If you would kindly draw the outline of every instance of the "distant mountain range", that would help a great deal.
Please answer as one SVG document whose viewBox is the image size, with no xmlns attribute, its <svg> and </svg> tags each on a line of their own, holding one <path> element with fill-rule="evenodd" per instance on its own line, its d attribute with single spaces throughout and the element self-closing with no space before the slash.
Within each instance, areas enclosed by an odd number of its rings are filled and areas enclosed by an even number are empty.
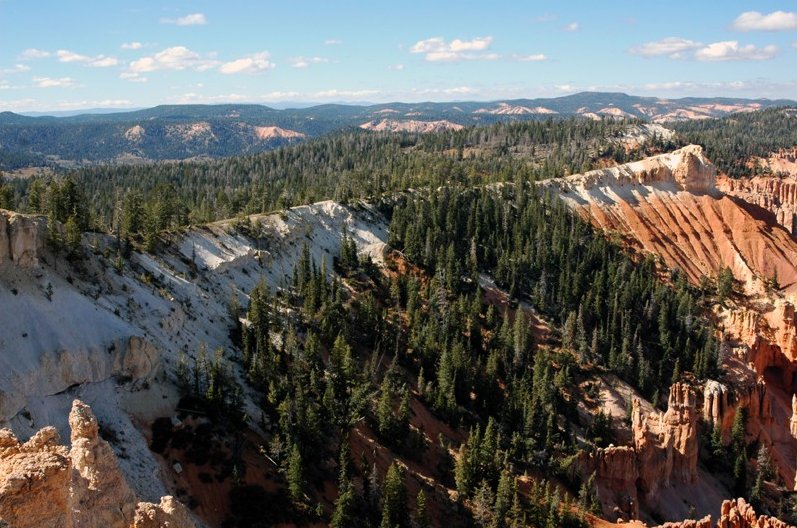
<svg viewBox="0 0 797 528">
<path fill-rule="evenodd" d="M 254 153 L 342 129 L 358 127 L 376 131 L 424 132 L 507 121 L 579 116 L 592 119 L 613 118 L 634 118 L 656 122 L 716 118 L 736 112 L 754 111 L 770 107 L 797 105 L 796 101 L 784 100 L 721 98 L 693 98 L 671 99 L 632 96 L 620 93 L 584 92 L 557 98 L 523 99 L 488 102 L 392 103 L 369 105 L 326 104 L 303 108 L 279 109 L 253 104 L 195 105 L 165 105 L 141 110 L 54 116 L 27 116 L 9 112 L 0 112 L 0 169 L 7 170 L 40 165 L 75 166 L 102 163 L 138 163 L 155 161 L 221 157 Z"/>
</svg>

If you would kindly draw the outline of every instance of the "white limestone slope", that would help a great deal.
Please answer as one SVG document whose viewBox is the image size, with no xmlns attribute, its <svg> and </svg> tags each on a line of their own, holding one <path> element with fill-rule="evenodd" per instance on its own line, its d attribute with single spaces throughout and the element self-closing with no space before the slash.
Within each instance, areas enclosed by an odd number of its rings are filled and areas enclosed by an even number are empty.
<svg viewBox="0 0 797 528">
<path fill-rule="evenodd" d="M 155 254 L 131 253 L 120 272 L 114 268 L 113 238 L 103 235 L 84 235 L 84 248 L 88 256 L 73 266 L 64 257 L 57 258 L 41 246 L 37 250 L 38 267 L 23 268 L 9 258 L 0 267 L 0 426 L 10 426 L 22 440 L 46 425 L 55 425 L 65 438 L 69 429 L 65 419 L 75 397 L 91 405 L 102 427 L 110 432 L 122 469 L 139 498 L 153 502 L 168 493 L 169 476 L 149 450 L 144 436 L 153 418 L 172 415 L 179 397 L 174 385 L 178 355 L 183 351 L 190 362 L 202 345 L 210 351 L 220 348 L 230 361 L 237 353 L 228 335 L 232 325 L 228 305 L 233 295 L 246 307 L 248 294 L 261 278 L 273 288 L 290 283 L 294 266 L 306 242 L 317 265 L 325 256 L 330 274 L 345 230 L 361 250 L 379 261 L 387 238 L 387 222 L 376 210 L 364 205 L 348 207 L 329 201 L 248 218 L 243 229 L 238 221 L 226 221 L 190 229 L 172 236 Z M 245 395 L 245 405 L 252 416 L 259 415 L 255 395 Z"/>
</svg>

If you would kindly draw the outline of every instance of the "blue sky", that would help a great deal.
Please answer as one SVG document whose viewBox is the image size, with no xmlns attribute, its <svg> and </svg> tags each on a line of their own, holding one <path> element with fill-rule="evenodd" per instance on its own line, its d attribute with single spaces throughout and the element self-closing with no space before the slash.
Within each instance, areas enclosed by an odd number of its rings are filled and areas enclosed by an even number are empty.
<svg viewBox="0 0 797 528">
<path fill-rule="evenodd" d="M 697 96 L 783 97 L 797 99 L 797 3 L 790 1 L 568 1 L 435 1 L 337 0 L 122 2 L 91 0 L 0 0 L 0 110 L 33 111 L 107 107 L 142 107 L 165 103 L 257 102 L 267 104 L 299 102 L 361 101 L 480 100 L 563 95 L 584 90 L 605 90 L 666 97 Z"/>
</svg>

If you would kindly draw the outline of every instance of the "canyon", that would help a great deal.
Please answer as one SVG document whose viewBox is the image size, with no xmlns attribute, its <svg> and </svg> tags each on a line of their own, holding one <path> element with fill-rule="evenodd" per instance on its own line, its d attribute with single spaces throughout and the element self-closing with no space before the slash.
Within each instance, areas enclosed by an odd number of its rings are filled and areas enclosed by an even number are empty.
<svg viewBox="0 0 797 528">
<path fill-rule="evenodd" d="M 734 299 L 714 306 L 713 316 L 722 330 L 724 375 L 720 381 L 709 380 L 695 393 L 673 384 L 666 414 L 644 416 L 636 401 L 632 413 L 633 445 L 608 447 L 596 453 L 594 463 L 585 467 L 585 474 L 595 470 L 604 513 L 611 518 L 639 518 L 639 504 L 652 509 L 665 498 L 662 492 L 671 482 L 694 483 L 698 446 L 697 418 L 707 427 L 717 427 L 727 443 L 734 418 L 739 409 L 747 410 L 747 440 L 760 442 L 770 448 L 780 476 L 791 490 L 795 485 L 795 433 L 797 429 L 797 401 L 794 396 L 797 343 L 794 306 L 797 302 L 797 239 L 794 235 L 795 188 L 787 175 L 733 180 L 719 175 L 699 146 L 689 145 L 673 152 L 624 165 L 546 181 L 540 185 L 562 199 L 581 216 L 641 254 L 654 255 L 665 269 L 684 274 L 696 287 L 708 278 L 716 278 L 726 265 L 734 276 Z M 759 526 L 747 512 L 720 522 L 719 526 Z M 710 522 L 702 521 L 682 526 L 710 526 Z M 761 526 L 780 526 L 775 520 L 762 522 Z"/>
<path fill-rule="evenodd" d="M 305 240 L 316 263 L 338 253 L 345 231 L 360 251 L 382 265 L 388 236 L 386 219 L 375 206 L 327 201 L 283 211 L 214 223 L 171 234 L 163 248 L 155 253 L 132 251 L 128 261 L 118 269 L 111 258 L 112 235 L 85 233 L 81 244 L 91 256 L 78 267 L 48 249 L 45 218 L 0 211 L 0 295 L 2 327 L 15 329 L 0 335 L 0 349 L 17 351 L 14 358 L 2 358 L 5 376 L 0 383 L 0 425 L 9 428 L 0 433 L 0 462 L 6 479 L 0 487 L 0 518 L 31 510 L 34 503 L 47 503 L 24 521 L 62 526 L 192 526 L 197 521 L 175 497 L 181 477 L 173 464 L 148 448 L 154 419 L 173 416 L 180 397 L 174 383 L 178 366 L 177 351 L 221 348 L 228 357 L 234 347 L 228 332 L 230 298 L 245 306 L 247 294 L 261 279 L 273 287 L 289 281 Z M 716 426 L 727 443 L 738 409 L 747 410 L 747 441 L 768 445 L 781 479 L 794 490 L 796 469 L 797 401 L 794 397 L 796 364 L 797 242 L 788 221 L 795 204 L 791 189 L 777 177 L 726 182 L 698 146 L 694 145 L 637 162 L 539 183 L 591 223 L 641 254 L 655 255 L 664 271 L 677 270 L 697 286 L 729 265 L 735 280 L 735 293 L 713 307 L 711 315 L 722 331 L 724 375 L 718 380 L 673 383 L 664 412 L 631 395 L 629 441 L 580 455 L 577 466 L 584 477 L 595 474 L 598 498 L 605 517 L 612 520 L 653 519 L 654 513 L 670 519 L 686 518 L 690 506 L 718 520 L 721 527 L 785 527 L 769 517 L 756 515 L 745 501 L 727 501 L 727 491 L 698 463 L 700 428 Z M 253 416 L 259 415 L 256 396 L 244 391 L 242 405 Z M 671 525 L 709 527 L 710 519 Z M 33 494 L 20 493 L 22 484 L 31 479 Z M 71 447 L 59 446 L 58 435 L 71 438 Z M 109 431 L 110 443 L 97 436 L 100 429 Z M 205 520 L 209 514 L 201 506 L 194 513 Z M 96 489 L 115 490 L 101 496 Z"/>
</svg>

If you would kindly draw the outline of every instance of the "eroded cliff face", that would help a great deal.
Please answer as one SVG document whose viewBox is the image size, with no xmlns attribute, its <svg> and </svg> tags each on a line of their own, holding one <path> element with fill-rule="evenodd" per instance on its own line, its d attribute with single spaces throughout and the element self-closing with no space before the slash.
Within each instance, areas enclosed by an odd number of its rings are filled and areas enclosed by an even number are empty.
<svg viewBox="0 0 797 528">
<path fill-rule="evenodd" d="M 583 452 L 578 461 L 581 474 L 585 477 L 594 474 L 597 486 L 597 495 L 602 507 L 604 516 L 612 520 L 623 519 L 638 519 L 640 514 L 637 487 L 637 480 L 639 476 L 639 460 L 633 447 L 627 446 L 610 446 L 606 448 L 600 448 L 591 453 Z"/>
<path fill-rule="evenodd" d="M 698 439 L 697 422 L 699 415 L 694 391 L 688 385 L 676 383 L 670 387 L 667 411 L 663 414 L 655 412 L 644 414 L 638 400 L 634 401 L 632 412 L 632 426 L 634 447 L 637 454 L 640 478 L 638 484 L 648 502 L 655 500 L 659 489 L 668 487 L 672 482 L 693 483 L 697 477 Z"/>
<path fill-rule="evenodd" d="M 581 475 L 587 476 L 594 473 L 604 515 L 613 520 L 639 518 L 640 503 L 655 504 L 661 490 L 677 483 L 690 484 L 697 480 L 698 438 L 697 422 L 700 415 L 695 392 L 686 384 L 676 383 L 671 386 L 667 412 L 661 413 L 656 411 L 645 413 L 638 399 L 634 400 L 632 411 L 632 428 L 633 440 L 631 446 L 612 446 L 581 457 L 579 461 Z"/>
<path fill-rule="evenodd" d="M 752 178 L 729 178 L 725 177 L 718 179 L 717 185 L 719 189 L 727 195 L 736 197 L 748 203 L 758 206 L 771 213 L 777 223 L 783 227 L 793 236 L 797 236 L 797 180 L 792 176 L 757 176 Z"/>
<path fill-rule="evenodd" d="M 43 249 L 46 236 L 46 221 L 43 217 L 16 213 L 0 209 L 0 264 L 10 261 L 21 267 L 30 268 L 38 265 L 40 256 Z"/>
<path fill-rule="evenodd" d="M 728 181 L 717 177 L 717 172 L 698 146 L 691 145 L 673 152 L 617 167 L 546 181 L 539 184 L 556 194 L 575 211 L 596 226 L 610 232 L 619 232 L 635 249 L 659 255 L 667 268 L 680 270 L 695 284 L 718 275 L 726 266 L 732 270 L 738 295 L 716 309 L 714 314 L 729 352 L 723 356 L 725 373 L 722 383 L 706 386 L 701 414 L 706 422 L 719 426 L 727 437 L 738 408 L 748 409 L 748 438 L 762 441 L 771 448 L 781 476 L 790 487 L 795 485 L 794 435 L 792 397 L 797 387 L 797 320 L 794 313 L 797 302 L 797 237 L 793 236 L 793 211 L 797 198 L 797 191 L 788 177 Z M 668 481 L 661 476 L 677 474 L 679 479 L 694 478 L 692 461 L 685 461 L 686 439 L 676 435 L 669 440 L 661 433 L 664 417 L 636 417 L 634 429 L 637 455 L 643 461 L 639 467 L 641 498 L 652 497 Z M 673 459 L 669 457 L 668 441 L 673 442 Z"/>
<path fill-rule="evenodd" d="M 71 429 L 71 450 L 60 445 L 57 430 L 47 426 L 24 444 L 20 443 L 8 429 L 0 430 L 0 520 L 15 528 L 38 528 L 45 526 L 52 528 L 131 528 L 158 527 L 186 528 L 195 526 L 186 508 L 172 497 L 164 497 L 159 504 L 139 503 L 122 475 L 110 444 L 100 438 L 97 420 L 88 406 L 76 399 L 69 417 Z"/>
</svg>

